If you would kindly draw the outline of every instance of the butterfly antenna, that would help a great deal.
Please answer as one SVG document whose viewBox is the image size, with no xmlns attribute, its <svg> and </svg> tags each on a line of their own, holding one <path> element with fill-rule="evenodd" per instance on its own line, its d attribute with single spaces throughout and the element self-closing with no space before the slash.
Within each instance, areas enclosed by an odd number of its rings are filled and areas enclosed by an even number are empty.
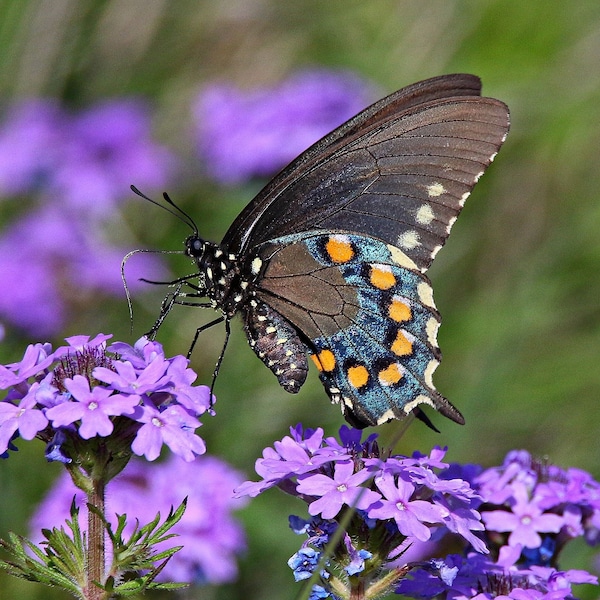
<svg viewBox="0 0 600 600">
<path fill-rule="evenodd" d="M 125 255 L 121 262 L 121 276 L 126 296 L 127 303 L 130 322 L 130 333 L 134 332 L 133 331 L 133 309 L 131 295 L 127 282 L 125 272 L 125 266 L 130 257 L 137 253 L 150 252 L 154 252 L 140 249 L 136 249 L 131 251 Z"/>
<path fill-rule="evenodd" d="M 173 213 L 191 228 L 196 235 L 199 233 L 198 228 L 196 224 L 190 215 L 176 204 L 175 203 L 166 192 L 163 192 L 163 199 L 171 206 L 175 209 L 176 213 Z"/>
<path fill-rule="evenodd" d="M 165 210 L 177 218 L 191 228 L 196 235 L 198 234 L 198 230 L 197 226 L 189 214 L 175 204 L 175 202 L 168 196 L 167 192 L 163 193 L 163 198 L 168 205 L 174 209 L 174 210 L 150 198 L 133 185 L 129 187 L 135 194 L 153 204 Z"/>
</svg>

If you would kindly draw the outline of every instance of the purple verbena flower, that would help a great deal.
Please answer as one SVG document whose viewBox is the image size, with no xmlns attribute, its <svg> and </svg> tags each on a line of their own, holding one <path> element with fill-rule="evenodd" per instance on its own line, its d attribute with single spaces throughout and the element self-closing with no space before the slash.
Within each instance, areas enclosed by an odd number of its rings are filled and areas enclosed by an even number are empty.
<svg viewBox="0 0 600 600">
<path fill-rule="evenodd" d="M 396 479 L 387 472 L 380 476 L 375 478 L 376 485 L 383 497 L 369 507 L 368 514 L 371 518 L 382 519 L 393 519 L 403 535 L 422 541 L 427 541 L 431 535 L 431 529 L 424 523 L 441 523 L 444 513 L 440 507 L 427 501 L 419 500 L 411 500 L 416 489 L 414 484 L 400 478 Z"/>
<path fill-rule="evenodd" d="M 123 415 L 131 415 L 140 400 L 140 396 L 115 394 L 113 389 L 109 389 L 97 386 L 91 389 L 88 379 L 81 375 L 75 375 L 73 379 L 64 379 L 64 385 L 73 398 L 46 410 L 46 416 L 52 423 L 53 427 L 58 428 L 80 421 L 78 432 L 83 439 L 89 439 L 97 435 L 105 437 L 111 434 L 114 428 L 113 421 L 108 417 Z"/>
<path fill-rule="evenodd" d="M 519 482 L 512 484 L 512 492 L 511 511 L 500 510 L 496 511 L 487 511 L 481 514 L 487 529 L 502 532 L 511 532 L 508 540 L 509 546 L 518 544 L 530 548 L 538 547 L 542 542 L 539 532 L 558 532 L 564 523 L 564 519 L 559 515 L 543 512 L 534 499 L 530 499 L 525 484 Z"/>
<path fill-rule="evenodd" d="M 48 444 L 46 457 L 50 460 L 70 462 L 77 451 L 77 440 L 90 440 L 96 437 L 109 437 L 119 425 L 118 444 L 131 444 L 114 450 L 122 457 L 131 452 L 144 455 L 150 460 L 157 458 L 164 444 L 188 461 L 205 452 L 205 443 L 194 432 L 201 425 L 197 418 L 211 407 L 214 401 L 207 386 L 191 386 L 196 376 L 188 367 L 188 361 L 183 357 L 165 358 L 161 346 L 144 338 L 133 348 L 123 343 L 113 344 L 131 356 L 141 353 L 147 359 L 134 364 L 105 349 L 109 336 L 101 334 L 91 339 L 87 336 L 74 336 L 66 339 L 66 344 L 53 351 L 49 345 L 36 344 L 28 347 L 22 361 L 0 367 L 0 387 L 8 392 L 0 404 L 0 454 L 4 453 L 17 435 L 27 440 L 39 437 Z"/>
<path fill-rule="evenodd" d="M 242 91 L 230 85 L 216 83 L 205 87 L 199 95 L 194 110 L 198 131 L 198 145 L 209 175 L 218 181 L 227 184 L 238 184 L 256 177 L 270 177 L 320 138 L 367 106 L 374 97 L 373 88 L 354 74 L 315 69 L 297 73 L 279 85 L 271 88 L 252 91 Z"/>
<path fill-rule="evenodd" d="M 344 505 L 352 507 L 366 509 L 382 496 L 378 493 L 360 485 L 373 476 L 367 469 L 354 473 L 354 464 L 350 462 L 337 462 L 334 466 L 334 471 L 331 477 L 323 474 L 310 474 L 299 477 L 297 491 L 301 494 L 318 498 L 309 504 L 309 514 L 314 515 L 320 514 L 324 519 L 330 519 L 336 516 Z"/>
<path fill-rule="evenodd" d="M 321 553 L 314 549 L 309 547 L 303 547 L 289 559 L 287 564 L 293 570 L 295 582 L 309 579 L 319 562 Z"/>
<path fill-rule="evenodd" d="M 202 424 L 181 406 L 170 406 L 165 409 L 161 410 L 148 401 L 142 406 L 137 406 L 132 418 L 142 424 L 131 446 L 133 452 L 139 456 L 143 455 L 150 461 L 155 460 L 159 456 L 163 444 L 167 445 L 172 451 L 188 461 L 194 460 L 195 456 L 205 453 L 206 449 L 203 440 L 195 435 L 194 430 Z"/>
</svg>

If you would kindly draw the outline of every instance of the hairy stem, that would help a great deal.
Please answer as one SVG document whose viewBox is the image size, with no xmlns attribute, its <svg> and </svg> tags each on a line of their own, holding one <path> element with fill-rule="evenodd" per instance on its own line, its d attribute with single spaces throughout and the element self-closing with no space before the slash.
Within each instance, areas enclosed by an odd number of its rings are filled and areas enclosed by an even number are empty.
<svg viewBox="0 0 600 600">
<path fill-rule="evenodd" d="M 92 491 L 88 493 L 88 501 L 89 505 L 95 507 L 97 511 L 88 510 L 88 540 L 86 574 L 87 575 L 85 595 L 86 600 L 102 600 L 106 598 L 106 594 L 101 588 L 94 584 L 94 581 L 102 584 L 104 579 L 105 559 L 105 547 L 104 524 L 100 515 L 104 515 L 105 511 L 105 483 L 100 479 L 93 480 L 93 487 Z"/>
</svg>

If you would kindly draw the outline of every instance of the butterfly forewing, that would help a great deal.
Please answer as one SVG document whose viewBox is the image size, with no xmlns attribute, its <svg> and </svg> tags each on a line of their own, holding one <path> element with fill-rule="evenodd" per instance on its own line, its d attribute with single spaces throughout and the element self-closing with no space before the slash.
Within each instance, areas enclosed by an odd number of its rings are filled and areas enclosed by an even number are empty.
<svg viewBox="0 0 600 600">
<path fill-rule="evenodd" d="M 430 99 L 440 83 L 436 77 L 434 86 L 415 86 L 411 94 L 397 93 L 371 107 L 319 142 L 285 169 L 265 188 L 236 220 L 225 236 L 223 244 L 233 251 L 249 251 L 253 246 L 286 234 L 313 229 L 343 229 L 365 233 L 401 247 L 423 271 L 429 266 L 436 251 L 444 244 L 452 225 L 472 187 L 496 154 L 508 131 L 508 112 L 505 105 L 493 99 L 458 95 L 464 88 L 443 90 L 457 95 L 435 100 Z M 434 221 L 440 224 L 437 228 L 428 226 Z M 417 94 L 424 92 L 425 101 Z"/>
</svg>

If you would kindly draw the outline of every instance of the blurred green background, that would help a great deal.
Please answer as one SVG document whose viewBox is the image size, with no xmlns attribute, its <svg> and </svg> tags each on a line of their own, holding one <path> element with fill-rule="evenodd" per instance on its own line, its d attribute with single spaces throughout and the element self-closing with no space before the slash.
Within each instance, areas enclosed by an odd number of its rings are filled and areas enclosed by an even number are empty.
<svg viewBox="0 0 600 600">
<path fill-rule="evenodd" d="M 600 365 L 600 3 L 595 0 L 568 3 L 514 0 L 375 0 L 285 1 L 265 0 L 174 1 L 162 0 L 5 0 L 0 2 L 0 92 L 4 100 L 26 96 L 54 96 L 84 107 L 104 98 L 135 94 L 148 98 L 154 107 L 154 137 L 193 165 L 190 106 L 201 84 L 220 78 L 248 88 L 274 84 L 297 69 L 309 66 L 350 69 L 377 84 L 384 94 L 426 77 L 453 72 L 473 72 L 484 80 L 484 94 L 506 101 L 512 112 L 512 130 L 496 161 L 476 187 L 447 244 L 430 271 L 443 324 L 438 337 L 445 359 L 436 373 L 436 387 L 462 411 L 468 423 L 462 428 L 433 414 L 441 435 L 413 423 L 396 448 L 399 452 L 427 451 L 435 444 L 450 446 L 449 460 L 495 465 L 512 448 L 525 448 L 564 467 L 579 466 L 600 479 Z M 237 322 L 217 383 L 217 417 L 207 421 L 201 431 L 211 453 L 224 458 L 253 479 L 253 464 L 263 447 L 284 436 L 289 425 L 324 426 L 331 436 L 343 421 L 338 409 L 330 406 L 314 372 L 298 397 L 287 395 L 249 349 Z M 182 597 L 226 599 L 292 598 L 299 589 L 285 563 L 302 541 L 287 528 L 287 514 L 303 514 L 304 507 L 274 489 L 253 501 L 240 515 L 248 532 L 249 548 L 241 564 L 239 582 L 216 589 L 194 589 Z M 26 533 L 26 520 L 61 467 L 44 463 L 42 442 L 19 442 L 20 451 L 0 463 L 0 537 L 10 530 Z M 197 187 L 184 182 L 170 193 L 196 220 L 204 237 L 218 240 L 257 188 L 223 190 L 205 183 Z M 133 341 L 148 329 L 159 310 L 162 290 L 155 290 L 135 303 L 134 335 L 130 335 L 126 300 L 83 307 L 63 334 L 113 332 L 118 339 Z M 179 250 L 188 230 L 178 221 L 140 201 L 131 201 L 122 215 L 131 246 Z M 196 326 L 215 317 L 207 311 L 180 309 L 171 314 L 159 337 L 169 354 L 185 353 Z M 222 342 L 222 330 L 213 329 L 202 337 L 193 360 L 203 382 L 208 382 Z M 64 597 L 45 588 L 0 575 L 0 597 L 34 600 Z M 2 362 L 19 359 L 27 340 L 10 331 L 2 345 Z M 581 545 L 580 553 L 563 557 L 564 567 L 592 568 L 593 553 Z M 379 428 L 383 440 L 391 440 L 399 425 L 395 422 Z M 181 258 L 173 262 L 182 274 L 187 266 Z"/>
</svg>

